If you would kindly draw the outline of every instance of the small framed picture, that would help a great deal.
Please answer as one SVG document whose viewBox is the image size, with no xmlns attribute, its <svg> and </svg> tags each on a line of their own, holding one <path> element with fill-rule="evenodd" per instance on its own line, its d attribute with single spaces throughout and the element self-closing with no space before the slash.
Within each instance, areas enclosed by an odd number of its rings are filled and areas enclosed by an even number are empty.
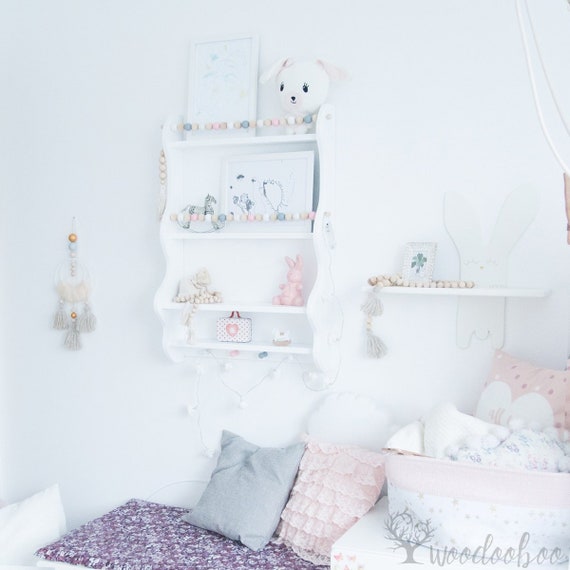
<svg viewBox="0 0 570 570">
<path fill-rule="evenodd" d="M 256 118 L 259 41 L 256 36 L 246 35 L 236 35 L 220 39 L 212 39 L 193 41 L 190 47 L 189 82 L 187 119 L 189 123 L 233 123 Z M 238 129 L 239 133 L 252 132 L 253 129 Z"/>
<path fill-rule="evenodd" d="M 405 247 L 404 259 L 402 271 L 402 276 L 404 280 L 418 282 L 427 282 L 432 279 L 437 246 L 437 242 L 408 242 Z"/>
<path fill-rule="evenodd" d="M 223 190 L 224 211 L 235 216 L 247 215 L 262 216 L 267 220 L 273 216 L 279 219 L 292 217 L 301 219 L 302 214 L 312 212 L 313 205 L 314 151 L 300 151 L 283 153 L 269 153 L 257 155 L 244 155 L 227 158 L 224 165 Z"/>
</svg>

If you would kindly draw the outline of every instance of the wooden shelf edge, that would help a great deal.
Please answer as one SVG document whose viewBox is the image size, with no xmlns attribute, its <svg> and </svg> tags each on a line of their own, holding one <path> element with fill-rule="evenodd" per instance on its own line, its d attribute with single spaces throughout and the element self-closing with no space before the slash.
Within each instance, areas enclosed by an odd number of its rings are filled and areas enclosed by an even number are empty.
<svg viewBox="0 0 570 570">
<path fill-rule="evenodd" d="M 381 291 L 380 295 L 403 295 L 446 296 L 485 297 L 508 297 L 531 298 L 542 298 L 547 297 L 550 293 L 549 289 L 531 288 L 501 287 L 501 288 L 474 287 L 469 289 L 465 288 L 443 288 L 413 287 L 384 287 Z M 372 287 L 367 287 L 368 292 Z"/>
<path fill-rule="evenodd" d="M 257 313 L 280 314 L 303 315 L 307 312 L 306 307 L 287 306 L 267 304 L 261 304 L 251 305 L 244 303 L 237 302 L 233 303 L 223 303 L 201 304 L 197 305 L 199 312 L 203 311 L 210 312 L 225 312 L 238 311 L 241 313 Z M 164 310 L 175 310 L 182 311 L 185 307 L 186 303 L 169 302 L 159 305 L 159 309 Z"/>
</svg>

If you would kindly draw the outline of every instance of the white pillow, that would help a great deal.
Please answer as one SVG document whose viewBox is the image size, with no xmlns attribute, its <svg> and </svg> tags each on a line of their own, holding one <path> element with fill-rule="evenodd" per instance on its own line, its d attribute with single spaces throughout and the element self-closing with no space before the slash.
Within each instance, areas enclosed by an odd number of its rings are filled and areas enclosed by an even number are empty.
<svg viewBox="0 0 570 570">
<path fill-rule="evenodd" d="M 58 485 L 57 484 L 18 503 L 12 504 L 0 509 L 0 564 L 9 564 L 34 565 L 36 561 L 34 554 L 38 549 L 56 540 L 66 532 L 66 521 Z"/>
<path fill-rule="evenodd" d="M 470 436 L 484 436 L 493 433 L 497 426 L 486 422 L 478 418 L 462 413 L 451 402 L 445 402 L 435 407 L 424 419 L 424 450 L 426 455 L 437 458 L 442 458 L 446 456 L 446 451 L 451 447 L 457 446 Z"/>
</svg>

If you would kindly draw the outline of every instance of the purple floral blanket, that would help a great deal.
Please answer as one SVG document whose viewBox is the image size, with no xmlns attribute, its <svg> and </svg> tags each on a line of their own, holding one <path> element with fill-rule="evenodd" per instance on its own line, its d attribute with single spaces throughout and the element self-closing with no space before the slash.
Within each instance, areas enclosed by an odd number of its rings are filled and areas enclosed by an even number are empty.
<svg viewBox="0 0 570 570">
<path fill-rule="evenodd" d="M 189 510 L 133 499 L 123 505 L 67 534 L 57 541 L 38 550 L 36 555 L 45 560 L 85 566 L 94 569 L 117 570 L 277 570 L 323 570 L 328 567 L 315 565 L 300 558 L 285 546 L 270 544 L 261 551 L 255 552 L 236 542 L 209 531 L 191 525 L 180 518 Z"/>
</svg>

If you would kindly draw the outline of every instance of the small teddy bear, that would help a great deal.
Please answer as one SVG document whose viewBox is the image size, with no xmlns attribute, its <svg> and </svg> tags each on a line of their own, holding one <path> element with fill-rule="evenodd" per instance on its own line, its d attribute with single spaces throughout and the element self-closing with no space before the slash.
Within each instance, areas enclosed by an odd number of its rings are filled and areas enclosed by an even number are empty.
<svg viewBox="0 0 570 570">
<path fill-rule="evenodd" d="M 264 73 L 260 76 L 260 83 L 264 84 L 274 78 L 282 108 L 285 110 L 288 124 L 287 133 L 307 133 L 313 125 L 312 115 L 316 113 L 327 97 L 331 80 L 338 80 L 345 79 L 347 75 L 345 71 L 331 64 L 319 59 L 312 61 L 295 61 L 288 56 L 279 60 Z"/>
<path fill-rule="evenodd" d="M 281 294 L 273 298 L 273 304 L 276 305 L 297 306 L 301 306 L 305 303 L 301 292 L 303 287 L 302 284 L 302 279 L 303 259 L 298 253 L 295 261 L 287 256 L 284 258 L 290 269 L 287 274 L 288 283 L 278 285 L 283 290 Z"/>
</svg>

